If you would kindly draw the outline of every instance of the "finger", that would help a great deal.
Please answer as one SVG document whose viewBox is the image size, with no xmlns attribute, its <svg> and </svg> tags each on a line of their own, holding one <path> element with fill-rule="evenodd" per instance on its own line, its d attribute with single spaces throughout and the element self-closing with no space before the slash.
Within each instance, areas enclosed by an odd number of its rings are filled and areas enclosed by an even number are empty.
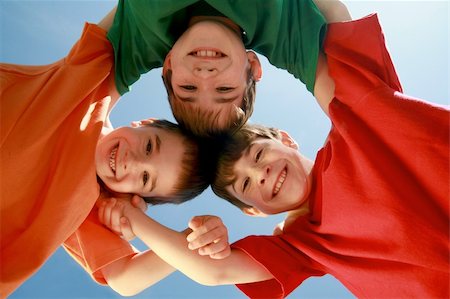
<svg viewBox="0 0 450 299">
<path fill-rule="evenodd" d="M 223 226 L 219 226 L 221 227 L 216 227 L 215 229 L 207 231 L 207 232 L 197 237 L 189 243 L 188 247 L 192 250 L 200 248 L 213 243 L 217 243 L 217 240 L 223 240 L 227 242 L 228 242 L 228 236 L 226 228 Z"/>
<path fill-rule="evenodd" d="M 205 233 L 216 228 L 217 227 L 221 227 L 219 226 L 225 227 L 220 218 L 215 216 L 207 215 L 203 215 L 205 216 L 196 216 L 192 218 L 188 225 L 194 232 L 189 235 L 188 237 L 188 241 L 191 241 Z"/>
<path fill-rule="evenodd" d="M 218 240 L 215 241 L 217 242 L 214 242 L 208 245 L 202 247 L 198 249 L 198 253 L 201 255 L 210 255 L 217 254 L 229 248 L 229 245 L 228 240 L 222 239 Z"/>
<path fill-rule="evenodd" d="M 111 230 L 112 230 L 120 234 L 121 234 L 121 224 L 120 220 L 123 214 L 123 205 L 121 202 L 117 202 L 117 204 L 111 209 L 110 218 L 110 226 Z"/>
<path fill-rule="evenodd" d="M 104 222 L 103 217 L 104 211 L 105 205 L 106 207 L 106 202 L 102 200 L 99 204 L 98 207 L 98 213 L 97 211 L 99 221 L 103 224 Z"/>
<path fill-rule="evenodd" d="M 111 198 L 104 207 L 103 214 L 103 224 L 109 228 L 111 228 L 111 210 L 112 210 L 116 203 L 116 199 L 115 198 Z"/>
<path fill-rule="evenodd" d="M 125 240 L 130 241 L 135 238 L 135 235 L 133 231 L 130 223 L 126 217 L 121 217 L 120 222 L 120 227 L 122 235 Z"/>
<path fill-rule="evenodd" d="M 193 230 L 198 229 L 204 222 L 206 217 L 209 217 L 207 216 L 195 216 L 189 221 L 188 226 Z"/>
<path fill-rule="evenodd" d="M 223 259 L 229 256 L 230 256 L 231 252 L 231 249 L 232 248 L 228 247 L 226 249 L 220 252 L 213 254 L 210 255 L 210 258 L 215 259 Z"/>
<path fill-rule="evenodd" d="M 132 205 L 137 208 L 138 208 L 144 212 L 147 210 L 147 204 L 142 197 L 138 196 L 139 195 L 134 195 L 131 200 Z"/>
</svg>

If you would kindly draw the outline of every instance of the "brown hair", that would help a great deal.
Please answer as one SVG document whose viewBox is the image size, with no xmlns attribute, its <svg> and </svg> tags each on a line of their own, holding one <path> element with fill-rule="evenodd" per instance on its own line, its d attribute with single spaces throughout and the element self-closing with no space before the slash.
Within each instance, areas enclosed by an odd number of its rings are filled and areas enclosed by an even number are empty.
<svg viewBox="0 0 450 299">
<path fill-rule="evenodd" d="M 172 81 L 172 70 L 169 69 L 165 72 L 163 72 L 162 78 L 167 91 L 169 103 L 175 118 L 180 125 L 187 130 L 197 136 L 206 137 L 212 137 L 226 133 L 233 133 L 242 127 L 252 115 L 253 111 L 256 93 L 256 83 L 253 79 L 253 75 L 250 67 L 247 74 L 247 85 L 244 92 L 241 108 L 236 110 L 230 117 L 224 127 L 220 128 L 218 124 L 218 113 L 214 113 L 213 111 L 204 111 L 198 107 L 193 108 L 189 105 L 185 105 L 182 101 L 177 98 L 173 90 Z"/>
<path fill-rule="evenodd" d="M 144 199 L 146 202 L 154 205 L 167 203 L 180 204 L 193 198 L 202 193 L 209 185 L 209 175 L 201 158 L 201 149 L 195 137 L 183 132 L 178 125 L 166 120 L 154 120 L 153 122 L 147 125 L 175 133 L 183 137 L 183 144 L 185 149 L 181 163 L 182 169 L 177 181 L 174 192 L 169 198 L 159 197 L 145 197 Z"/>
<path fill-rule="evenodd" d="M 234 134 L 227 137 L 217 160 L 217 167 L 215 176 L 211 186 L 214 193 L 242 210 L 242 209 L 250 206 L 242 202 L 237 198 L 228 192 L 226 188 L 234 183 L 236 179 L 234 172 L 234 165 L 241 157 L 244 151 L 258 138 L 264 138 L 276 140 L 281 140 L 281 135 L 278 129 L 266 127 L 261 125 L 250 124 L 246 124 Z"/>
</svg>

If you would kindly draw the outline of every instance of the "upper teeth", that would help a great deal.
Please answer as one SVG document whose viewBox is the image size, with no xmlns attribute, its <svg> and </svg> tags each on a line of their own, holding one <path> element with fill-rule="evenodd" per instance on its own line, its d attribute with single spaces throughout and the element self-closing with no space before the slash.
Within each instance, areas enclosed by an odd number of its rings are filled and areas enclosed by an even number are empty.
<svg viewBox="0 0 450 299">
<path fill-rule="evenodd" d="M 200 50 L 192 53 L 194 56 L 201 57 L 221 57 L 223 56 L 222 53 L 210 50 Z"/>
<path fill-rule="evenodd" d="M 281 187 L 285 181 L 287 172 L 286 169 L 284 169 L 281 174 L 279 178 L 277 183 L 276 184 L 273 193 L 274 196 L 280 191 Z"/>
<path fill-rule="evenodd" d="M 115 159 L 118 148 L 119 147 L 116 147 L 111 151 L 110 155 L 109 164 L 111 168 L 114 173 L 116 172 L 116 161 Z"/>
</svg>

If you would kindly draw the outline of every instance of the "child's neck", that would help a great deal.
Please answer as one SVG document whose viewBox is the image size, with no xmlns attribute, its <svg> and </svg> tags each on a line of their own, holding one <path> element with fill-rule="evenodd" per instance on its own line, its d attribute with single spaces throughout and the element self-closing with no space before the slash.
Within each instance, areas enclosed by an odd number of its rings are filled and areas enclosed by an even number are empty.
<svg viewBox="0 0 450 299">
<path fill-rule="evenodd" d="M 234 32 L 240 36 L 241 36 L 241 30 L 239 26 L 230 19 L 225 17 L 217 16 L 193 16 L 190 20 L 188 25 L 189 27 L 199 22 L 206 21 L 213 21 L 218 22 L 223 24 Z"/>
</svg>

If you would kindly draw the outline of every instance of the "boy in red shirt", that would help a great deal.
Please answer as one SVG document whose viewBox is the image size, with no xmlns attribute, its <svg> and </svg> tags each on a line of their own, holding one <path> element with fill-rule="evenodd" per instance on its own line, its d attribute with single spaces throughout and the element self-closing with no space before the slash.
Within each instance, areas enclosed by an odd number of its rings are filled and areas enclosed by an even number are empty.
<svg viewBox="0 0 450 299">
<path fill-rule="evenodd" d="M 234 243 L 230 257 L 215 262 L 186 251 L 183 236 L 160 225 L 136 209 L 125 206 L 123 212 L 130 220 L 133 231 L 169 263 L 199 283 L 210 285 L 235 284 L 251 298 L 281 298 L 286 296 L 307 278 L 328 273 L 337 278 L 358 298 L 447 298 L 449 294 L 449 232 L 448 183 L 449 141 L 449 109 L 404 95 L 387 51 L 377 17 L 373 15 L 356 21 L 346 22 L 350 17 L 345 7 L 334 1 L 317 4 L 330 23 L 324 47 L 327 61 L 322 57 L 318 64 L 315 94 L 319 104 L 331 119 L 333 124 L 329 137 L 314 162 L 299 154 L 296 143 L 286 133 L 261 127 L 248 125 L 231 137 L 220 160 L 214 190 L 249 214 L 271 214 L 289 212 L 286 222 L 278 228 L 275 236 L 251 236 Z M 194 219 L 191 225 L 195 232 L 188 237 L 190 249 L 197 249 L 197 233 L 204 233 L 208 228 Z"/>
</svg>

